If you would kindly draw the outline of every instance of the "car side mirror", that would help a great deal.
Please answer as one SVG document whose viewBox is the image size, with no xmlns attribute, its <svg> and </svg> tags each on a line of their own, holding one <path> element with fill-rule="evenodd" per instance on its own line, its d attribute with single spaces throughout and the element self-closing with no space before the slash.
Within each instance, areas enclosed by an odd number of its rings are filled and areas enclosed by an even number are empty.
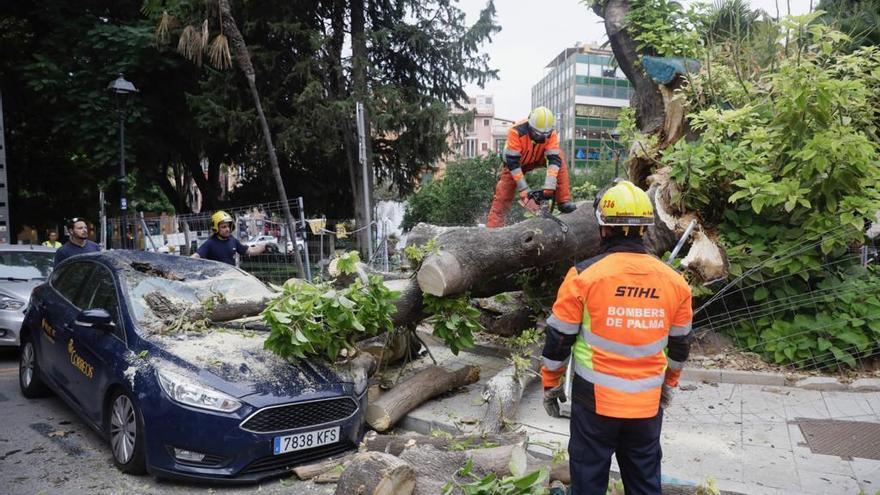
<svg viewBox="0 0 880 495">
<path fill-rule="evenodd" d="M 75 325 L 78 327 L 89 328 L 93 328 L 105 331 L 111 330 L 114 327 L 113 318 L 107 310 L 100 308 L 95 308 L 82 311 L 76 316 Z"/>
</svg>

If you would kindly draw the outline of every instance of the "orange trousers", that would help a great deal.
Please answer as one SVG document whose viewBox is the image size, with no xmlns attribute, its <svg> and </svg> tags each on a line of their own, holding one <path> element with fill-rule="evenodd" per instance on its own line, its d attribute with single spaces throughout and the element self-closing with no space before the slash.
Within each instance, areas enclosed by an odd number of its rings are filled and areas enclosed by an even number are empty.
<svg viewBox="0 0 880 495">
<path fill-rule="evenodd" d="M 504 227 L 506 215 L 509 210 L 516 195 L 516 184 L 508 168 L 504 166 L 503 171 L 497 183 L 487 222 L 487 228 Z M 557 179 L 557 186 L 554 199 L 557 204 L 571 201 L 570 183 L 566 164 L 563 157 Z M 542 160 L 539 164 L 522 165 L 523 174 L 534 169 L 546 166 L 546 161 Z"/>
</svg>

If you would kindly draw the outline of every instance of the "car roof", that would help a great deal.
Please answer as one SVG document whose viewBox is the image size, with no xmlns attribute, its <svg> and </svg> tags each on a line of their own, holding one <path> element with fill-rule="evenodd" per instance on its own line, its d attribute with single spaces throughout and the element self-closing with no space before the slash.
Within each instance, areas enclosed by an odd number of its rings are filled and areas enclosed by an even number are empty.
<svg viewBox="0 0 880 495">
<path fill-rule="evenodd" d="M 45 246 L 30 244 L 0 244 L 0 252 L 34 252 L 53 253 L 58 250 L 55 248 Z"/>
<path fill-rule="evenodd" d="M 143 274 L 159 276 L 168 278 L 192 280 L 205 279 L 221 276 L 226 273 L 236 273 L 241 271 L 236 268 L 223 263 L 153 252 L 125 250 L 107 250 L 94 253 L 85 254 L 68 258 L 72 260 L 83 259 L 91 259 L 99 261 L 116 271 L 127 272 L 139 272 Z"/>
</svg>

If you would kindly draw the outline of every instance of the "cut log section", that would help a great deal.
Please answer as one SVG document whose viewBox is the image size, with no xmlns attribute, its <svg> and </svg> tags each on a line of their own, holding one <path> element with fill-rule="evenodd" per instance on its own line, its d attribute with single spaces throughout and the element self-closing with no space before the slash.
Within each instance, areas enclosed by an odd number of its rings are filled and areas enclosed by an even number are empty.
<svg viewBox="0 0 880 495">
<path fill-rule="evenodd" d="M 499 478 L 509 475 L 512 465 L 523 471 L 527 465 L 527 454 L 523 443 L 517 443 L 493 448 L 458 451 L 443 451 L 431 445 L 418 445 L 404 450 L 399 458 L 406 462 L 414 468 L 418 476 L 415 495 L 435 495 L 441 492 L 443 485 L 449 482 L 457 471 L 465 465 L 468 459 L 472 461 L 474 473 L 479 476 L 493 473 Z"/>
<path fill-rule="evenodd" d="M 406 449 L 420 445 L 430 445 L 440 450 L 471 450 L 517 444 L 525 442 L 528 438 L 523 434 L 481 434 L 449 436 L 431 436 L 415 434 L 399 435 L 382 435 L 375 432 L 368 432 L 365 436 L 363 442 L 363 448 L 368 451 L 379 451 L 398 456 Z"/>
<path fill-rule="evenodd" d="M 416 471 L 406 462 L 397 457 L 379 452 L 363 452 L 355 456 L 341 474 L 335 491 L 335 495 L 408 495 L 413 492 L 416 482 Z"/>
<path fill-rule="evenodd" d="M 482 397 L 486 404 L 486 408 L 483 419 L 480 423 L 480 431 L 487 434 L 498 433 L 504 430 L 505 426 L 515 420 L 518 414 L 519 404 L 524 390 L 538 375 L 541 363 L 538 359 L 532 358 L 529 369 L 518 371 L 512 363 L 499 372 L 486 383 L 483 392 Z M 541 356 L 541 345 L 535 344 L 524 355 L 531 356 Z"/>
<path fill-rule="evenodd" d="M 431 366 L 419 372 L 404 382 L 399 384 L 383 395 L 373 404 L 368 405 L 365 417 L 368 424 L 374 429 L 381 432 L 389 429 L 407 413 L 427 400 L 445 392 L 476 382 L 479 378 L 479 367 L 473 366 L 466 366 L 454 371 L 450 371 L 438 366 Z"/>
</svg>

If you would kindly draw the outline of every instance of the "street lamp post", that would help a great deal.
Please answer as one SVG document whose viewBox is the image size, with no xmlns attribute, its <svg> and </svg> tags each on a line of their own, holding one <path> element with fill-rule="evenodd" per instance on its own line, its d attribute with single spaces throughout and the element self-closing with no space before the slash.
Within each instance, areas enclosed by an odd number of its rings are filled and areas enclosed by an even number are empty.
<svg viewBox="0 0 880 495">
<path fill-rule="evenodd" d="M 127 184 L 125 168 L 125 158 L 124 127 L 129 95 L 138 91 L 133 84 L 125 79 L 120 72 L 118 78 L 110 82 L 107 89 L 112 93 L 115 100 L 118 115 L 119 125 L 119 153 L 120 157 L 118 182 L 120 187 L 120 238 L 123 250 L 128 248 L 127 237 Z"/>
</svg>

